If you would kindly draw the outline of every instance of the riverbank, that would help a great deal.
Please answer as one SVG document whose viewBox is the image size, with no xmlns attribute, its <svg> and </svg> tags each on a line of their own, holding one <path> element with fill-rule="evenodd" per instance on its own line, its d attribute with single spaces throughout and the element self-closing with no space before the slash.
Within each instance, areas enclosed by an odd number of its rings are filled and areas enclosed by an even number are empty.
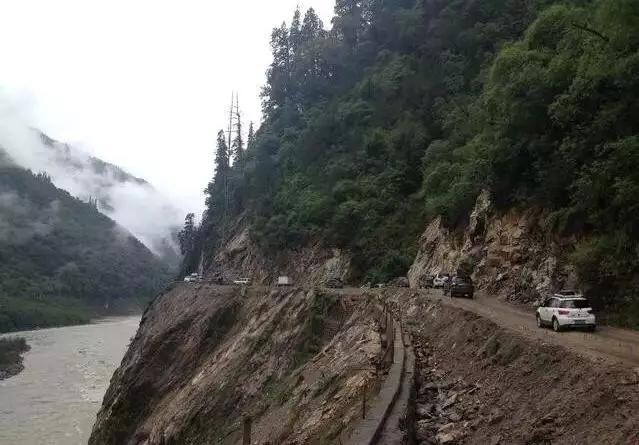
<svg viewBox="0 0 639 445">
<path fill-rule="evenodd" d="M 0 296 L 0 334 L 58 327 L 89 324 L 93 320 L 108 317 L 137 316 L 142 313 L 148 303 L 147 299 L 135 299 L 131 300 L 115 299 L 111 302 L 108 308 L 102 306 L 90 305 L 83 301 L 75 299 L 54 297 L 43 300 L 35 298 L 21 298 Z"/>
<path fill-rule="evenodd" d="M 19 374 L 24 368 L 22 355 L 30 349 L 29 346 L 24 338 L 19 337 L 17 338 L 0 338 L 0 381 Z"/>
</svg>

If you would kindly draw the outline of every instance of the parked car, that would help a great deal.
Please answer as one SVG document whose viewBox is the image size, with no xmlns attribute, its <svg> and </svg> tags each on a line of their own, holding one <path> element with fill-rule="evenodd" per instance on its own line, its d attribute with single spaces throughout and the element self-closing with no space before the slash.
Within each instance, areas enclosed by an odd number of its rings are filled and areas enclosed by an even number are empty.
<svg viewBox="0 0 639 445">
<path fill-rule="evenodd" d="M 248 278 L 239 278 L 235 280 L 234 279 L 233 284 L 238 285 L 248 286 L 250 283 L 250 279 Z"/>
<path fill-rule="evenodd" d="M 449 293 L 451 298 L 456 297 L 461 297 L 474 298 L 474 286 L 471 278 L 467 276 L 455 276 L 450 280 L 445 282 L 445 292 Z"/>
<path fill-rule="evenodd" d="M 443 274 L 437 273 L 433 279 L 433 287 L 436 288 L 443 288 L 445 283 L 451 278 L 448 274 Z"/>
<path fill-rule="evenodd" d="M 341 288 L 345 287 L 341 279 L 337 278 L 331 278 L 327 280 L 326 280 L 325 284 L 324 284 L 326 288 Z"/>
<path fill-rule="evenodd" d="M 536 314 L 537 327 L 550 326 L 556 332 L 570 328 L 575 328 L 584 329 L 592 331 L 596 330 L 596 319 L 589 301 L 576 291 L 566 290 L 557 293 L 543 301 L 537 309 Z"/>
<path fill-rule="evenodd" d="M 201 279 L 198 273 L 192 273 L 184 278 L 184 282 L 196 282 L 201 280 Z"/>
<path fill-rule="evenodd" d="M 277 286 L 289 286 L 292 284 L 292 280 L 287 276 L 279 276 L 277 280 Z"/>
</svg>

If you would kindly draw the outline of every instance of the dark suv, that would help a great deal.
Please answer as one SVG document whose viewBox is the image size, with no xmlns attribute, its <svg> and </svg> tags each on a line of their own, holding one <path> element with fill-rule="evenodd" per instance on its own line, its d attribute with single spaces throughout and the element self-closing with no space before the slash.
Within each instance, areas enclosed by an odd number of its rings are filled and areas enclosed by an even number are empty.
<svg viewBox="0 0 639 445">
<path fill-rule="evenodd" d="M 450 280 L 446 290 L 450 293 L 450 297 L 467 297 L 472 299 L 474 295 L 474 286 L 470 277 L 462 276 L 455 276 Z"/>
</svg>

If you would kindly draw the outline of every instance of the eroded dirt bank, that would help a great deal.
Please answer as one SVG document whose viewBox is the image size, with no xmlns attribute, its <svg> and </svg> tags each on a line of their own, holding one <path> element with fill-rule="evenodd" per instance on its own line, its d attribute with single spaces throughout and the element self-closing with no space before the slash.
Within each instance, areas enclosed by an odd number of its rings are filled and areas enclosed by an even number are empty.
<svg viewBox="0 0 639 445">
<path fill-rule="evenodd" d="M 524 444 L 528 445 L 557 444 L 630 444 L 639 442 L 639 369 L 602 361 L 596 362 L 536 338 L 525 338 L 473 313 L 446 305 L 414 292 L 395 291 L 386 296 L 404 320 L 405 327 L 412 335 L 417 357 L 416 387 L 417 391 L 415 427 L 419 444 Z"/>
<path fill-rule="evenodd" d="M 362 390 L 374 392 L 380 378 L 377 371 L 381 350 L 381 342 L 372 305 L 368 300 L 349 303 L 345 297 L 312 290 L 290 289 L 283 290 L 226 288 L 199 284 L 195 285 L 179 284 L 152 304 L 143 317 L 140 328 L 121 365 L 114 375 L 90 439 L 90 444 L 134 445 L 201 444 L 241 444 L 242 418 L 246 415 L 253 419 L 253 439 L 259 443 L 286 444 L 337 443 L 348 434 L 352 420 L 358 416 Z"/>
</svg>

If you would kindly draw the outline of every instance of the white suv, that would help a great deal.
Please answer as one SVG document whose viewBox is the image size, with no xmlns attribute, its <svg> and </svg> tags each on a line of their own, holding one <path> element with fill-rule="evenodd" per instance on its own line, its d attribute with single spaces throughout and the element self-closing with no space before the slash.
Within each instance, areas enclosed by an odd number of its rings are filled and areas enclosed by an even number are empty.
<svg viewBox="0 0 639 445">
<path fill-rule="evenodd" d="M 438 273 L 433 279 L 433 287 L 436 288 L 443 288 L 446 283 L 450 278 L 448 274 L 442 274 Z"/>
<path fill-rule="evenodd" d="M 596 319 L 588 300 L 581 295 L 574 291 L 561 291 L 546 299 L 536 310 L 537 327 L 551 326 L 553 330 L 557 332 L 566 328 L 580 328 L 594 331 L 596 327 Z"/>
</svg>

